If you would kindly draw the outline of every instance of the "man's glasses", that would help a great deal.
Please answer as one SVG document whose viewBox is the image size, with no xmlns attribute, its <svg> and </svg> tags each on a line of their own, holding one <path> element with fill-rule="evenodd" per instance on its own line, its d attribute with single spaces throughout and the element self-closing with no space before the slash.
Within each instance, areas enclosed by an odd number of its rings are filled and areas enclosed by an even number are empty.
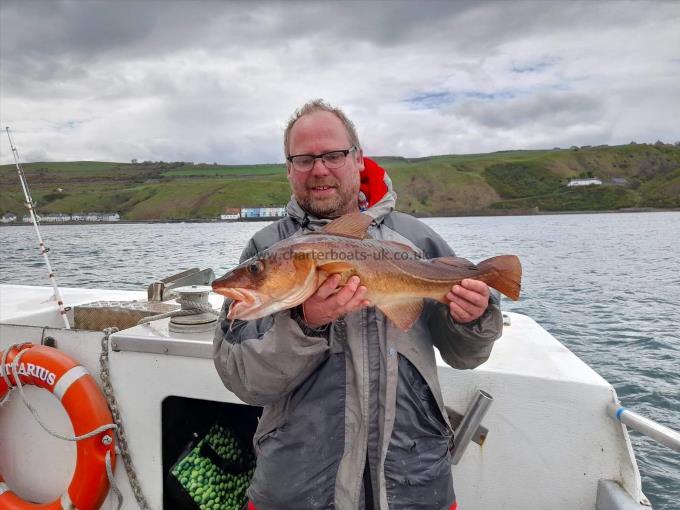
<svg viewBox="0 0 680 510">
<path fill-rule="evenodd" d="M 289 156 L 287 159 L 297 171 L 304 172 L 310 171 L 313 167 L 316 159 L 320 159 L 328 169 L 338 169 L 344 165 L 348 154 L 357 148 L 353 146 L 346 150 L 340 150 L 332 151 L 317 155 L 308 155 L 308 154 Z"/>
</svg>

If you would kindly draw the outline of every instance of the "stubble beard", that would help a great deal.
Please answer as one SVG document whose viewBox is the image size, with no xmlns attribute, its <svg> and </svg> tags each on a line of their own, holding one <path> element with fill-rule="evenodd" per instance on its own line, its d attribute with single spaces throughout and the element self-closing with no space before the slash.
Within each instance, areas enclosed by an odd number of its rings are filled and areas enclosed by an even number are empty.
<svg viewBox="0 0 680 510">
<path fill-rule="evenodd" d="M 297 197 L 299 204 L 308 212 L 319 218 L 335 218 L 354 210 L 358 210 L 358 181 L 357 183 L 357 190 L 352 189 L 354 186 L 342 187 L 335 184 L 335 189 L 336 193 L 332 196 L 324 199 L 315 199 L 312 195 L 311 190 L 307 189 L 305 195 L 301 197 Z M 319 183 L 314 186 L 329 185 L 325 183 Z"/>
<path fill-rule="evenodd" d="M 341 195 L 336 195 L 327 199 L 323 200 L 314 199 L 311 195 L 311 193 L 308 193 L 299 200 L 301 205 L 306 211 L 319 218 L 327 218 L 340 216 L 346 207 L 345 201 Z"/>
</svg>

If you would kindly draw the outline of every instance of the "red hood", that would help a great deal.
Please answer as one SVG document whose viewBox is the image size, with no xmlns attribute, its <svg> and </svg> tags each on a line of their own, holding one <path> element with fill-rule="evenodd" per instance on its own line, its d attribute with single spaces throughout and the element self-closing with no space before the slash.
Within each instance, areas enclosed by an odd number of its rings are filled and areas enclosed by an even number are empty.
<svg viewBox="0 0 680 510">
<path fill-rule="evenodd" d="M 364 170 L 360 173 L 360 183 L 359 204 L 361 211 L 371 207 L 381 200 L 391 189 L 391 182 L 385 170 L 370 158 L 364 157 Z"/>
</svg>

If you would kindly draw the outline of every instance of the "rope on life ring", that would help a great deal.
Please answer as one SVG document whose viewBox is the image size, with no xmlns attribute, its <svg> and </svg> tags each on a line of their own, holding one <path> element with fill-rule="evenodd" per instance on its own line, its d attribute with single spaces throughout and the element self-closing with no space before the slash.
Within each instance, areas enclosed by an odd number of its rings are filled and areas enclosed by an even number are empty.
<svg viewBox="0 0 680 510">
<path fill-rule="evenodd" d="M 115 466 L 114 424 L 108 405 L 95 380 L 84 367 L 62 352 L 54 348 L 27 343 L 10 347 L 6 352 L 0 352 L 0 402 L 4 402 L 10 391 L 17 386 L 23 397 L 22 385 L 27 384 L 46 389 L 59 399 L 70 419 L 76 437 L 72 438 L 61 436 L 52 432 L 38 419 L 39 423 L 52 434 L 63 439 L 77 441 L 77 461 L 73 477 L 68 488 L 57 500 L 43 504 L 34 504 L 21 499 L 8 488 L 0 473 L 0 510 L 60 510 L 65 509 L 94 510 L 100 508 L 108 493 L 110 485 L 109 478 Z M 35 416 L 35 412 L 24 398 L 26 404 Z"/>
</svg>

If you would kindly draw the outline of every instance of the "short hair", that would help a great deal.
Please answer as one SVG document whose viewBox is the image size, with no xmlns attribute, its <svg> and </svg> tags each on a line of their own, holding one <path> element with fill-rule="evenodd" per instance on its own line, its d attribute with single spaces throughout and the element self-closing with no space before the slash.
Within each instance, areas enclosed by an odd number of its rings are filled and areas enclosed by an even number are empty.
<svg viewBox="0 0 680 510">
<path fill-rule="evenodd" d="M 284 132 L 284 153 L 286 157 L 290 156 L 288 147 L 290 139 L 290 133 L 295 123 L 303 116 L 318 111 L 326 111 L 335 115 L 341 120 L 345 127 L 349 138 L 350 144 L 360 149 L 361 148 L 358 136 L 354 124 L 345 114 L 341 109 L 333 106 L 321 99 L 316 99 L 308 102 L 296 110 L 289 120 Z"/>
</svg>

